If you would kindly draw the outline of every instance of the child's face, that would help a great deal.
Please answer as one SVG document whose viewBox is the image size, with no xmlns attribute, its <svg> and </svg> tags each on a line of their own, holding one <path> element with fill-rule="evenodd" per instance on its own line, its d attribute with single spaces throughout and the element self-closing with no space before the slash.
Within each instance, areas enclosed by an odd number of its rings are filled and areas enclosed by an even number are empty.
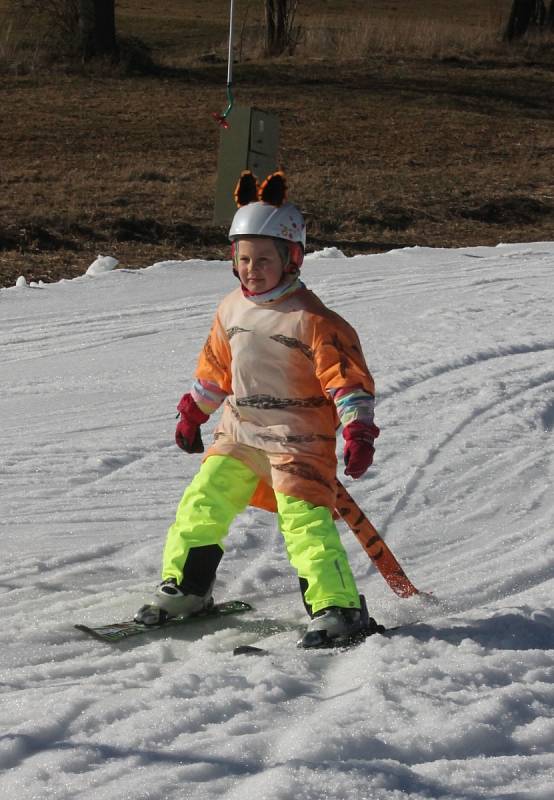
<svg viewBox="0 0 554 800">
<path fill-rule="evenodd" d="M 241 283 L 251 292 L 257 294 L 269 291 L 277 286 L 281 280 L 284 271 L 281 258 L 272 240 L 268 238 L 260 237 L 259 238 L 241 239 L 237 242 L 238 254 L 236 267 Z"/>
</svg>

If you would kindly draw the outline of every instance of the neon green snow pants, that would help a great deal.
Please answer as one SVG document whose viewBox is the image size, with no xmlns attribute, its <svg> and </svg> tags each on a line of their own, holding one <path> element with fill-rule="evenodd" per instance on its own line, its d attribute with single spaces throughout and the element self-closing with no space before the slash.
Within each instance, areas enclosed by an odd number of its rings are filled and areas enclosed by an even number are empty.
<svg viewBox="0 0 554 800">
<path fill-rule="evenodd" d="M 223 551 L 223 541 L 234 518 L 247 507 L 259 480 L 258 476 L 240 461 L 229 456 L 212 455 L 205 460 L 196 476 L 186 490 L 178 507 L 175 522 L 169 529 L 163 555 L 162 579 L 173 577 L 181 584 L 187 559 L 195 548 L 206 548 L 206 552 L 216 550 L 218 554 L 214 570 Z M 313 613 L 330 606 L 360 608 L 359 594 L 338 532 L 329 509 L 276 492 L 279 526 L 284 538 L 290 563 L 295 568 L 303 588 L 304 600 Z"/>
</svg>

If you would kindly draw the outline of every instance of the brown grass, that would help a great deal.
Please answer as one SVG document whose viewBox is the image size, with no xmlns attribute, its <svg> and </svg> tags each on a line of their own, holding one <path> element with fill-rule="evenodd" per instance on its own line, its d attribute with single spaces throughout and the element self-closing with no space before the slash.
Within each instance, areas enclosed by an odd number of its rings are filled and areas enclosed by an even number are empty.
<svg viewBox="0 0 554 800">
<path fill-rule="evenodd" d="M 369 24 L 366 16 L 351 20 L 360 3 L 326 2 L 325 20 L 313 13 L 322 3 L 304 2 L 299 5 L 299 19 L 307 34 L 297 55 L 272 62 L 253 57 L 244 38 L 243 61 L 235 66 L 236 101 L 278 113 L 281 127 L 280 161 L 290 177 L 291 196 L 308 214 L 310 247 L 335 244 L 348 252 L 373 252 L 406 245 L 454 246 L 549 239 L 553 236 L 554 99 L 553 54 L 547 40 L 525 42 L 510 50 L 500 42 L 499 25 L 481 12 L 484 5 L 470 0 L 455 5 L 458 18 L 446 16 L 453 4 L 432 0 L 419 4 L 376 2 L 381 24 Z M 0 74 L 2 163 L 0 213 L 0 285 L 12 285 L 18 275 L 45 280 L 82 274 L 98 252 L 115 255 L 124 266 L 144 266 L 157 259 L 227 256 L 226 231 L 212 224 L 219 132 L 210 115 L 225 106 L 227 1 L 200 2 L 119 0 L 119 32 L 145 39 L 164 70 L 149 76 L 112 74 L 105 68 L 85 71 L 66 65 L 44 73 L 39 69 L 41 55 L 29 35 L 23 52 L 11 28 L 0 28 L 0 51 L 20 65 Z M 510 3 L 498 3 L 500 21 Z M 23 69 L 24 51 L 33 58 Z M 239 3 L 239 22 L 247 7 Z"/>
</svg>

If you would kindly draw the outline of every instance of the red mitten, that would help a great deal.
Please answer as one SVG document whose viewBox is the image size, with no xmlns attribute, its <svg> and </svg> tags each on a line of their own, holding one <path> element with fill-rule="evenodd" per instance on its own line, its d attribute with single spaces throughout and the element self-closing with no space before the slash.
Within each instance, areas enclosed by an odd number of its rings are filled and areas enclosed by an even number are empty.
<svg viewBox="0 0 554 800">
<path fill-rule="evenodd" d="M 183 450 L 189 453 L 200 453 L 204 451 L 204 447 L 201 436 L 200 429 L 200 425 L 204 423 L 209 419 L 209 415 L 203 413 L 192 397 L 190 393 L 182 397 L 177 408 L 180 413 L 180 418 L 176 428 L 175 437 L 176 444 Z"/>
<path fill-rule="evenodd" d="M 355 479 L 361 477 L 373 462 L 374 448 L 373 444 L 375 439 L 379 436 L 380 430 L 374 423 L 369 424 L 358 421 L 353 421 L 343 428 L 343 437 L 345 441 L 344 452 L 345 474 L 350 476 Z"/>
</svg>

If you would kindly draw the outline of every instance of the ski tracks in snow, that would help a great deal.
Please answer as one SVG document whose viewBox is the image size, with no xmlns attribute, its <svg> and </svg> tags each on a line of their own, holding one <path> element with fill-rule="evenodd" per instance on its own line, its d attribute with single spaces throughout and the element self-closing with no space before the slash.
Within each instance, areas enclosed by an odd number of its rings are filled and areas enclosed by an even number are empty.
<svg viewBox="0 0 554 800">
<path fill-rule="evenodd" d="M 172 447 L 175 402 L 187 386 L 217 299 L 235 285 L 227 264 L 165 264 L 137 273 L 118 272 L 48 287 L 0 292 L 3 383 L 0 388 L 3 565 L 0 571 L 1 629 L 0 786 L 5 794 L 85 800 L 217 800 L 374 800 L 550 800 L 553 776 L 554 624 L 551 548 L 552 518 L 553 331 L 551 326 L 553 245 L 539 243 L 452 251 L 415 248 L 379 256 L 306 260 L 305 281 L 357 328 L 378 388 L 377 420 L 382 429 L 375 465 L 366 477 L 348 487 L 388 541 L 417 587 L 435 592 L 439 605 L 393 597 L 348 531 L 343 538 L 372 614 L 389 624 L 416 621 L 390 637 L 374 636 L 352 651 L 305 653 L 294 648 L 305 617 L 274 518 L 250 509 L 233 524 L 219 578 L 218 595 L 252 600 L 257 611 L 233 621 L 151 635 L 116 647 L 88 640 L 70 628 L 74 621 L 97 622 L 129 616 L 156 580 L 163 537 L 181 492 L 198 465 Z M 232 657 L 233 646 L 261 641 L 272 651 L 267 658 Z"/>
</svg>

